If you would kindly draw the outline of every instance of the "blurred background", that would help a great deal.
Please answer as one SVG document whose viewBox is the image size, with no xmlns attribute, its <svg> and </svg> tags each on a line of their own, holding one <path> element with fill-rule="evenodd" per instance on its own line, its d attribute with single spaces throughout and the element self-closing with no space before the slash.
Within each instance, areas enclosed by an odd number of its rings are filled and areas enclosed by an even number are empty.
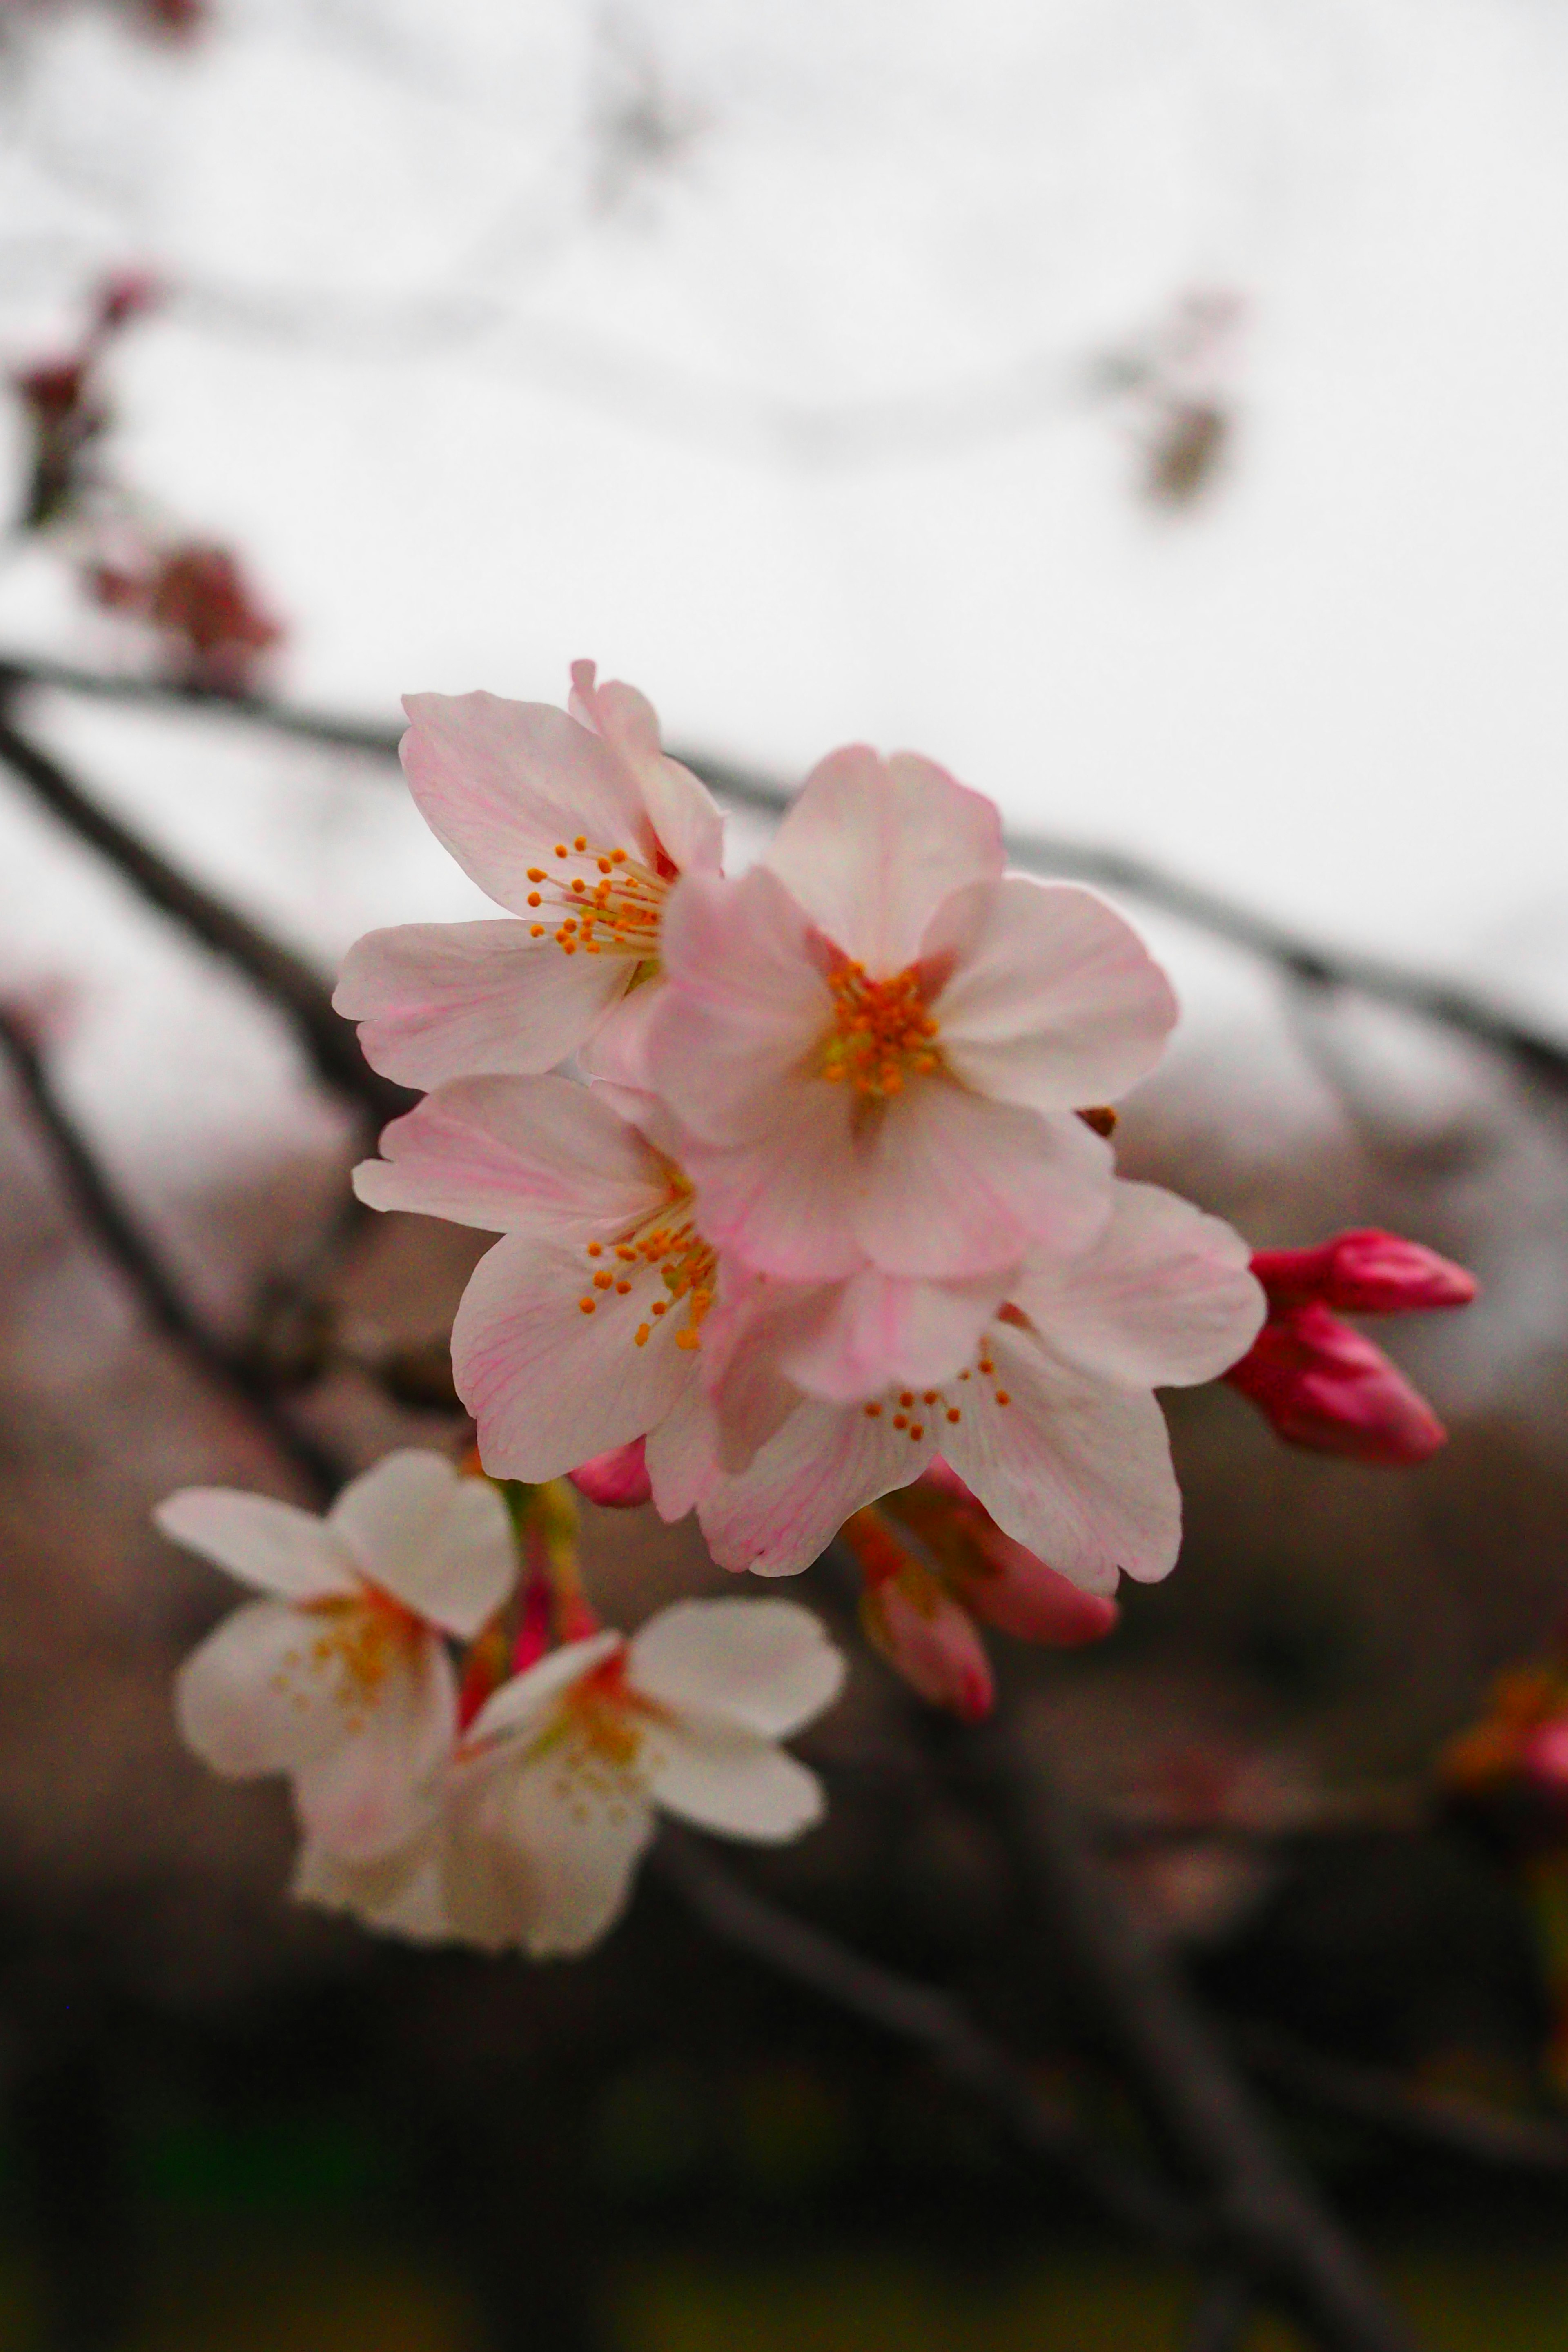
<svg viewBox="0 0 1568 2352">
<path fill-rule="evenodd" d="M 410 1953 L 289 1908 L 282 1796 L 209 1782 L 174 1741 L 169 1675 L 229 1594 L 150 1532 L 149 1505 L 174 1485 L 232 1481 L 308 1500 L 310 1447 L 356 1467 L 396 1442 L 461 1443 L 443 1340 L 479 1238 L 344 1207 L 377 1108 L 310 1007 L 317 975 L 370 925 L 483 911 L 411 811 L 390 754 L 404 690 L 563 697 L 574 656 L 637 683 L 732 803 L 740 863 L 816 757 L 845 739 L 920 748 L 997 799 L 1034 865 L 1106 881 L 1172 967 L 1187 1014 L 1167 1065 L 1126 1110 L 1122 1165 L 1176 1186 L 1268 1245 L 1384 1223 L 1475 1267 L 1482 1302 L 1391 1339 L 1453 1433 L 1431 1464 L 1399 1474 L 1286 1451 L 1226 1390 L 1174 1401 L 1190 1537 L 1180 1570 L 1091 1653 L 997 1659 L 1008 1720 L 1088 1804 L 1146 1930 L 1192 1970 L 1286 2140 L 1355 2222 L 1426 2345 L 1568 2346 L 1568 1802 L 1517 1773 L 1509 1725 L 1557 1706 L 1568 1586 L 1568 18 L 1543 0 L 805 0 L 771 11 L 715 0 L 0 0 L 0 991 L 10 1070 L 0 1118 L 0 2351 L 379 2347 L 379 2352 L 773 2351 L 1294 2344 L 1272 2319 L 1211 2337 L 1193 2272 L 1110 2229 L 1070 2174 L 1031 2169 L 929 2064 L 712 1942 L 659 1884 L 591 1962 L 544 1968 Z M 945 1780 L 915 1706 L 861 1644 L 848 1699 L 807 1745 L 833 1785 L 830 1824 L 750 1878 L 889 1961 L 963 1993 L 1049 2089 L 1135 2138 L 1048 1942 L 1028 1933 L 996 1829 Z M 625 1615 L 721 1583 L 691 1532 L 584 1510 L 595 1595 Z"/>
</svg>

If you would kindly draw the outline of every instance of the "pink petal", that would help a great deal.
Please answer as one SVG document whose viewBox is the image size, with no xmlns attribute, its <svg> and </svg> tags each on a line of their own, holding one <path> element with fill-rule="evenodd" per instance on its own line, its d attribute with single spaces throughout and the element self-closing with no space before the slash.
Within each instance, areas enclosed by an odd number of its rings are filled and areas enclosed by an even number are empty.
<svg viewBox="0 0 1568 2352">
<path fill-rule="evenodd" d="M 726 1568 L 772 1576 L 795 1574 L 816 1560 L 853 1510 L 917 1476 L 934 1449 L 934 1436 L 913 1442 L 892 1427 L 888 1412 L 873 1419 L 858 1407 L 839 1407 L 805 1402 L 741 1475 L 718 1481 L 698 1505 L 699 1519 L 716 1562 Z"/>
<path fill-rule="evenodd" d="M 1111 1158 L 1106 1143 L 1073 1117 L 1045 1119 L 1031 1111 L 968 1092 L 943 1077 L 920 1080 L 889 1104 L 862 1147 L 860 1188 L 854 1210 L 854 1234 L 867 1257 L 889 1273 L 935 1279 L 964 1279 L 1016 1265 L 1035 1248 L 1071 1254 L 1090 1245 L 1110 1218 Z"/>
<path fill-rule="evenodd" d="M 382 1160 L 363 1161 L 354 1171 L 355 1191 L 372 1207 L 438 1216 L 493 1232 L 527 1232 L 565 1242 L 615 1234 L 658 1208 L 669 1193 L 668 1174 L 634 1129 L 589 1090 L 561 1077 L 477 1077 L 445 1086 L 382 1132 Z"/>
<path fill-rule="evenodd" d="M 595 1294 L 585 1286 L 582 1255 L 514 1235 L 489 1251 L 472 1276 L 453 1327 L 453 1365 L 458 1391 L 477 1421 L 481 1457 L 490 1474 L 537 1482 L 564 1475 L 581 1461 L 615 1449 L 656 1428 L 695 1377 L 696 1356 L 676 1346 L 675 1316 L 651 1325 L 648 1342 L 637 1348 L 634 1334 L 646 1318 L 646 1295 Z M 595 1300 L 592 1315 L 580 1310 L 584 1297 Z"/>
<path fill-rule="evenodd" d="M 1225 1374 L 1226 1381 L 1259 1407 L 1281 1438 L 1307 1448 L 1385 1466 L 1407 1466 L 1425 1461 L 1447 1442 L 1447 1431 L 1428 1403 L 1374 1342 L 1314 1302 L 1272 1314 L 1246 1356 Z"/>
<path fill-rule="evenodd" d="M 406 1085 L 426 1088 L 456 1076 L 491 1072 L 531 1074 L 550 1069 L 574 1053 L 626 989 L 632 967 L 621 957 L 565 956 L 552 935 L 533 940 L 528 925 L 511 919 L 467 923 L 408 925 L 374 931 L 355 942 L 344 958 L 333 1002 L 339 1012 L 361 1024 L 361 1045 L 374 1067 Z"/>
<path fill-rule="evenodd" d="M 1251 1265 L 1273 1305 L 1286 1307 L 1317 1301 L 1342 1313 L 1396 1313 L 1452 1307 L 1472 1303 L 1479 1288 L 1474 1276 L 1424 1246 L 1378 1229 L 1358 1229 L 1342 1234 L 1316 1248 L 1259 1251 Z"/>
<path fill-rule="evenodd" d="M 529 867 L 540 865 L 563 878 L 596 874 L 592 860 L 618 847 L 651 866 L 655 857 L 654 836 L 633 778 L 611 748 L 563 711 L 548 705 L 509 701 L 486 692 L 455 697 L 424 693 L 405 699 L 411 724 L 402 744 L 402 761 L 415 800 L 434 834 L 484 891 L 516 915 L 528 915 Z M 587 841 L 583 857 L 553 858 L 556 844 L 571 848 L 578 835 Z"/>
<path fill-rule="evenodd" d="M 663 751 L 658 718 L 651 704 L 637 689 L 616 680 L 595 686 L 595 664 L 580 660 L 572 665 L 571 714 L 603 737 L 617 752 L 635 775 L 659 844 L 677 870 L 718 873 L 721 870 L 723 815 L 699 778 Z"/>
<path fill-rule="evenodd" d="M 1247 1247 L 1229 1226 L 1157 1187 L 1119 1181 L 1114 1183 L 1111 1220 L 1094 1248 L 1074 1260 L 1040 1260 L 1026 1268 L 1011 1293 L 1015 1303 L 1031 1318 L 1047 1349 L 1085 1371 L 1135 1387 L 1194 1384 L 1216 1378 L 1248 1350 L 1263 1321 L 1264 1296 L 1247 1270 Z"/>
<path fill-rule="evenodd" d="M 921 945 L 921 963 L 951 973 L 931 1000 L 944 1060 L 958 1077 L 978 1091 L 1046 1113 L 1113 1100 L 1154 1066 L 1179 1010 L 1169 983 L 1131 928 L 1092 892 L 1013 876 L 956 893 L 937 913 Z"/>
<path fill-rule="evenodd" d="M 868 1637 L 921 1698 L 954 1712 L 966 1722 L 982 1721 L 994 1706 L 994 1685 L 986 1648 L 970 1615 L 933 1578 L 910 1562 L 902 1574 L 867 1587 L 861 1601 L 861 1621 Z"/>
<path fill-rule="evenodd" d="M 774 835 L 765 861 L 837 948 L 880 979 L 890 976 L 915 961 L 928 923 L 946 898 L 967 886 L 998 879 L 1005 866 L 1000 821 L 993 803 L 961 785 L 941 767 L 913 753 L 898 753 L 886 761 L 867 746 L 851 746 L 830 754 L 814 771 Z"/>
<path fill-rule="evenodd" d="M 748 1267 L 787 1282 L 815 1282 L 845 1277 L 864 1262 L 865 1252 L 857 1237 L 856 1202 L 863 1180 L 853 1135 L 854 1101 L 844 1087 L 816 1082 L 793 1087 L 787 1118 L 747 1143 L 719 1149 L 693 1140 L 684 1148 L 684 1168 L 696 1188 L 696 1215 L 701 1233 L 715 1247 L 733 1253 Z"/>
<path fill-rule="evenodd" d="M 653 1493 L 646 1461 L 646 1438 L 640 1438 L 581 1464 L 568 1474 L 574 1486 L 590 1501 L 603 1507 L 634 1507 L 650 1501 Z"/>
<path fill-rule="evenodd" d="M 816 1615 L 787 1600 L 726 1598 L 677 1601 L 651 1617 L 628 1644 L 627 1671 L 632 1686 L 673 1714 L 690 1717 L 747 1737 L 775 1739 L 792 1737 L 837 1699 L 846 1678 L 846 1662 Z"/>
<path fill-rule="evenodd" d="M 780 1368 L 807 1393 L 835 1403 L 858 1402 L 880 1396 L 889 1384 L 922 1387 L 952 1379 L 973 1357 L 982 1332 L 1008 1293 L 1008 1271 L 965 1282 L 939 1284 L 887 1275 L 876 1268 L 865 1268 L 823 1294 L 799 1335 L 784 1346 Z"/>
</svg>

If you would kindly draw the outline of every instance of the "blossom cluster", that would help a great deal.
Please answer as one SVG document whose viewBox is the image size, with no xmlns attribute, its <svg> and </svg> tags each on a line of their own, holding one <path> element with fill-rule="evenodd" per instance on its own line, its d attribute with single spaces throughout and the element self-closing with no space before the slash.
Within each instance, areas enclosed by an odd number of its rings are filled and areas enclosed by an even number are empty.
<svg viewBox="0 0 1568 2352">
<path fill-rule="evenodd" d="M 1469 1278 L 1392 1236 L 1352 1234 L 1316 1252 L 1250 1254 L 1227 1224 L 1114 1167 L 1115 1100 L 1153 1068 L 1176 1015 L 1169 983 L 1125 919 L 1088 889 L 1007 873 L 997 809 L 924 757 L 847 747 L 815 769 L 757 866 L 726 876 L 721 815 L 698 778 L 667 753 L 647 699 L 578 664 L 568 709 L 476 695 L 412 698 L 403 764 L 427 824 L 503 914 L 370 933 L 348 953 L 336 997 L 376 1068 L 425 1095 L 354 1173 L 360 1199 L 499 1234 L 469 1281 L 452 1331 L 453 1370 L 487 1477 L 463 1480 L 435 1457 L 397 1454 L 347 1489 L 323 1524 L 256 1498 L 196 1492 L 164 1506 L 164 1529 L 272 1594 L 221 1628 L 184 1672 L 181 1716 L 189 1739 L 218 1770 L 287 1772 L 305 1832 L 297 1891 L 402 1932 L 545 1951 L 581 1948 L 615 1916 L 658 1804 L 738 1836 L 787 1837 L 816 1817 L 817 1785 L 776 1743 L 831 1699 L 843 1668 L 814 1618 L 783 1600 L 679 1603 L 626 1641 L 597 1627 L 559 1533 L 570 1480 L 595 1502 L 695 1517 L 716 1563 L 773 1579 L 799 1573 L 833 1544 L 860 1570 L 865 1633 L 921 1694 L 973 1718 L 993 1702 L 983 1627 L 1058 1645 L 1097 1640 L 1116 1622 L 1118 1581 L 1165 1576 L 1180 1548 L 1180 1501 L 1157 1390 L 1228 1377 L 1289 1436 L 1388 1461 L 1430 1450 L 1421 1401 L 1331 1309 L 1458 1303 Z M 518 1584 L 500 1488 L 509 1494 L 526 1556 Z"/>
</svg>

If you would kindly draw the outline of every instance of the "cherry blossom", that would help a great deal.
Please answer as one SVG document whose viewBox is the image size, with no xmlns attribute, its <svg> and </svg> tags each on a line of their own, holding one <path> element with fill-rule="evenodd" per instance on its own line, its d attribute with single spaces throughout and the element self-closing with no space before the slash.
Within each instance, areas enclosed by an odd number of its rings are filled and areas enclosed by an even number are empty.
<svg viewBox="0 0 1568 2352">
<path fill-rule="evenodd" d="M 367 1869 L 351 1864 L 315 1840 L 304 1847 L 294 1892 L 305 1899 L 353 1910 L 374 1925 L 420 1939 L 454 1939 L 492 1950 L 519 1946 L 535 1957 L 579 1953 L 599 1939 L 621 1913 L 659 1810 L 723 1835 L 765 1843 L 793 1840 L 820 1819 L 824 1801 L 818 1779 L 779 1745 L 831 1705 L 842 1685 L 845 1663 L 814 1615 L 784 1601 L 683 1601 L 660 1612 L 629 1640 L 609 1630 L 558 1649 L 499 1689 L 472 1722 L 448 1778 L 438 1816 L 402 1853 Z"/>
<path fill-rule="evenodd" d="M 1246 1246 L 1230 1228 L 1157 1188 L 1117 1180 L 1103 1235 L 1075 1261 L 1046 1257 L 1025 1267 L 969 1362 L 950 1381 L 889 1390 L 859 1404 L 808 1397 L 739 1472 L 686 1465 L 689 1492 L 715 1559 L 727 1567 L 773 1575 L 795 1573 L 814 1559 L 849 1515 L 879 1496 L 909 1485 L 941 1454 L 1005 1534 L 1086 1591 L 1110 1593 L 1121 1575 L 1157 1580 L 1173 1566 L 1180 1540 L 1180 1501 L 1154 1388 L 1212 1380 L 1247 1350 L 1264 1317 L 1264 1297 L 1248 1270 Z"/>
<path fill-rule="evenodd" d="M 402 758 L 412 793 L 431 831 L 509 919 L 405 926 L 371 932 L 348 951 L 334 1001 L 339 1011 L 359 1022 L 365 1055 L 384 1074 L 416 1087 L 480 1073 L 542 1073 L 574 1053 L 612 1013 L 641 1023 L 652 1000 L 646 984 L 659 973 L 661 918 L 673 878 L 686 870 L 715 876 L 721 867 L 722 818 L 699 779 L 661 751 L 657 716 L 641 694 L 618 681 L 597 685 L 592 662 L 574 664 L 570 710 L 483 694 L 411 696 Z"/>
<path fill-rule="evenodd" d="M 228 1778 L 287 1773 L 307 1835 L 319 1849 L 353 1863 L 373 1862 L 401 1846 L 427 1814 L 457 1730 L 457 1683 L 442 1636 L 473 1637 L 511 1592 L 517 1568 L 506 1507 L 489 1481 L 459 1475 L 444 1456 L 406 1448 L 391 1454 L 344 1488 L 324 1519 L 271 1498 L 212 1487 L 179 1491 L 154 1513 L 162 1532 L 268 1596 L 234 1612 L 183 1665 L 176 1687 L 177 1714 L 184 1739 L 212 1769 Z"/>
<path fill-rule="evenodd" d="M 668 987 L 648 1015 L 646 1062 L 651 1079 L 690 1139 L 685 1156 L 708 1240 L 764 1273 L 801 1282 L 847 1277 L 867 1264 L 895 1276 L 950 1279 L 995 1273 L 1041 1245 L 1070 1253 L 1090 1244 L 1109 1214 L 1110 1150 L 1072 1111 L 1110 1101 L 1152 1068 L 1176 1014 L 1169 985 L 1127 923 L 1089 890 L 1006 874 L 995 807 L 921 757 L 849 747 L 823 761 L 785 817 L 762 866 L 738 880 L 688 873 L 672 894 L 660 937 Z"/>
<path fill-rule="evenodd" d="M 1251 1265 L 1268 1298 L 1268 1318 L 1249 1351 L 1225 1377 L 1259 1408 L 1279 1434 L 1292 1444 L 1385 1466 L 1411 1465 L 1427 1458 L 1446 1443 L 1447 1431 L 1428 1403 L 1375 1343 L 1341 1318 L 1342 1313 L 1395 1313 L 1461 1307 L 1474 1301 L 1479 1285 L 1466 1270 L 1425 1247 L 1374 1228 L 1347 1232 L 1315 1248 L 1257 1252 Z"/>
</svg>

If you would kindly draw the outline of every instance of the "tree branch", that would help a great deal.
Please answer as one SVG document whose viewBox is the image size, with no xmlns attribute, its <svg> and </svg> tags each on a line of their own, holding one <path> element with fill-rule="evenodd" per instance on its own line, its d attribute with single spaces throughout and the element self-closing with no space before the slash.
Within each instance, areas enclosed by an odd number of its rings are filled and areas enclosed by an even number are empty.
<svg viewBox="0 0 1568 2352">
<path fill-rule="evenodd" d="M 40 1128 L 46 1132 L 75 1205 L 100 1244 L 133 1288 L 151 1323 L 169 1337 L 206 1377 L 241 1402 L 318 1498 L 325 1499 L 339 1483 L 337 1465 L 282 1412 L 265 1379 L 239 1353 L 224 1347 L 191 1309 L 175 1280 L 110 1181 L 53 1087 L 39 1055 L 20 1024 L 0 1008 L 0 1045 Z"/>
</svg>

